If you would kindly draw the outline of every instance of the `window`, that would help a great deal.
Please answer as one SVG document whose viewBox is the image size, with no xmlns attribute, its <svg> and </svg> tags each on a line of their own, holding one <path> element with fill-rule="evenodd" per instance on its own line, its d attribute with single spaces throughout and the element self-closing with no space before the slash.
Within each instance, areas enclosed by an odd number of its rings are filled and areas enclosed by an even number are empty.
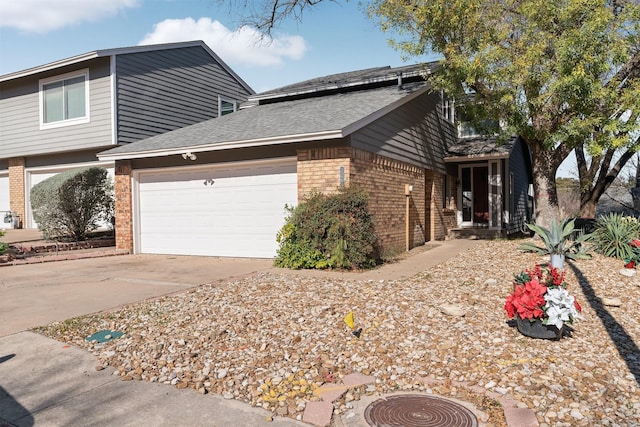
<svg viewBox="0 0 640 427">
<path fill-rule="evenodd" d="M 79 123 L 85 123 L 89 121 L 88 106 L 88 69 L 83 71 L 40 81 L 40 101 L 41 127 L 44 128 L 69 125 Z"/>
<path fill-rule="evenodd" d="M 237 108 L 237 102 L 233 100 L 232 100 L 219 96 L 218 99 L 218 105 L 219 117 L 228 114 L 235 112 Z"/>
<path fill-rule="evenodd" d="M 458 135 L 460 138 L 494 135 L 498 132 L 500 128 L 498 123 L 496 120 L 488 119 L 481 119 L 475 124 L 471 117 L 460 108 L 456 109 L 456 119 L 458 126 Z"/>
<path fill-rule="evenodd" d="M 443 92 L 442 99 L 442 114 L 444 119 L 452 123 L 456 122 L 455 121 L 455 100 L 446 97 Z"/>
</svg>

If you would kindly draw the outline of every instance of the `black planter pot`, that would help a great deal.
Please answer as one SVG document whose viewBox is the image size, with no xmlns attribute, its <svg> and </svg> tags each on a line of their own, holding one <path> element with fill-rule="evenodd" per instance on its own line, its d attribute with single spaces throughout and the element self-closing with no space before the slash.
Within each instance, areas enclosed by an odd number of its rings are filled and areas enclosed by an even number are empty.
<svg viewBox="0 0 640 427">
<path fill-rule="evenodd" d="M 562 330 L 552 325 L 544 325 L 540 319 L 535 319 L 531 321 L 527 319 L 522 319 L 518 316 L 516 319 L 517 328 L 520 333 L 529 337 L 542 339 L 559 340 L 562 336 Z"/>
</svg>

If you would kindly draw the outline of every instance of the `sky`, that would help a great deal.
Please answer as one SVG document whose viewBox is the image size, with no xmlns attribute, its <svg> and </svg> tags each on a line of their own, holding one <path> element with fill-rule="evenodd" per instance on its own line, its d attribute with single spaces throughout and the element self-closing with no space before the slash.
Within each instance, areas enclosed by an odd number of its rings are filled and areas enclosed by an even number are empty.
<svg viewBox="0 0 640 427">
<path fill-rule="evenodd" d="M 327 0 L 304 12 L 301 22 L 293 18 L 286 20 L 274 30 L 271 40 L 267 40 L 256 31 L 241 24 L 251 12 L 243 7 L 244 1 L 232 0 L 233 8 L 219 0 L 1 0 L 0 5 L 0 75 L 25 69 L 96 50 L 149 44 L 196 40 L 203 40 L 228 65 L 257 92 L 261 92 L 316 77 L 337 73 L 387 65 L 394 67 L 437 59 L 434 55 L 403 60 L 402 55 L 387 44 L 390 35 L 384 33 L 369 19 L 357 0 L 335 2 Z"/>
<path fill-rule="evenodd" d="M 0 75 L 25 69 L 97 50 L 140 45 L 195 40 L 202 40 L 257 93 L 313 78 L 343 72 L 388 65 L 393 67 L 436 60 L 438 56 L 428 55 L 406 59 L 388 44 L 389 34 L 383 33 L 366 14 L 358 0 L 326 0 L 305 11 L 301 21 L 291 18 L 283 22 L 273 31 L 271 40 L 241 23 L 249 17 L 251 11 L 241 6 L 255 0 L 172 0 L 0 0 Z M 560 176 L 576 177 L 575 157 L 566 161 L 559 172 Z"/>
</svg>

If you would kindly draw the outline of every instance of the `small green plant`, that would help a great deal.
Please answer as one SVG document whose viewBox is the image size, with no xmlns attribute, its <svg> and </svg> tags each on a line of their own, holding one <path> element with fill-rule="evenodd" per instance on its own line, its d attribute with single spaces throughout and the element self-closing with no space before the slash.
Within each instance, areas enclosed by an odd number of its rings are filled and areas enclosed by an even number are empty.
<svg viewBox="0 0 640 427">
<path fill-rule="evenodd" d="M 567 258 L 572 259 L 587 259 L 592 256 L 586 250 L 585 243 L 589 240 L 591 235 L 580 232 L 576 238 L 572 240 L 572 237 L 575 233 L 575 218 L 567 218 L 559 222 L 554 219 L 548 228 L 533 224 L 527 224 L 527 227 L 537 235 L 542 240 L 543 246 L 538 246 L 529 242 L 523 243 L 520 247 L 520 249 L 537 253 L 541 255 L 563 255 Z"/>
<path fill-rule="evenodd" d="M 622 260 L 632 259 L 634 256 L 634 249 L 630 244 L 631 241 L 640 237 L 640 222 L 637 218 L 616 213 L 611 213 L 598 218 L 592 240 L 594 244 L 596 251 L 608 257 L 616 258 Z"/>
<path fill-rule="evenodd" d="M 0 255 L 1 255 L 5 254 L 7 249 L 8 249 L 8 244 L 4 243 L 5 242 L 0 242 Z M 4 232 L 0 230 L 0 237 L 2 237 L 6 234 Z"/>
<path fill-rule="evenodd" d="M 372 217 L 368 210 L 368 197 L 364 191 L 353 187 L 342 189 L 334 194 L 327 195 L 314 192 L 296 207 L 286 207 L 289 213 L 285 224 L 277 236 L 279 247 L 275 261 L 276 266 L 295 269 L 308 268 L 320 269 L 333 268 L 346 269 L 374 267 L 379 261 L 377 241 Z"/>
<path fill-rule="evenodd" d="M 113 186 L 105 168 L 90 167 L 63 172 L 53 176 L 33 187 L 31 191 L 31 203 L 34 217 L 44 237 L 48 239 L 71 238 L 78 240 L 85 240 L 88 233 L 98 228 L 100 223 L 108 223 L 113 214 L 114 201 L 113 196 Z"/>
</svg>

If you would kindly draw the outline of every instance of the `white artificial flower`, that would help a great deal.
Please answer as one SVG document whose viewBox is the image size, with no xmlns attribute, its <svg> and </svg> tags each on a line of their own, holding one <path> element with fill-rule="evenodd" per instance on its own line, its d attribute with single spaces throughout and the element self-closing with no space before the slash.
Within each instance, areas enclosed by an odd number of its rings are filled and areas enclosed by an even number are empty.
<svg viewBox="0 0 640 427">
<path fill-rule="evenodd" d="M 574 318 L 580 316 L 575 306 L 575 299 L 565 288 L 553 288 L 548 290 L 544 297 L 546 302 L 545 308 L 545 312 L 548 318 L 546 323 L 555 326 L 560 330 L 563 326 L 564 322 L 570 322 Z"/>
</svg>

